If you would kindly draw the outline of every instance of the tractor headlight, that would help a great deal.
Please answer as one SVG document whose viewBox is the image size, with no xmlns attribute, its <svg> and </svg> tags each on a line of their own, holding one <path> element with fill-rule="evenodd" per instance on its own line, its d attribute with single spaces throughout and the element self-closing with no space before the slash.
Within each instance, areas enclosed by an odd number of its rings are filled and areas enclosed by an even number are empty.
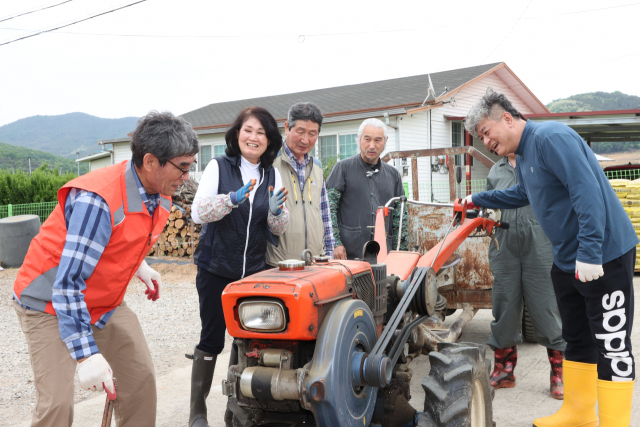
<svg viewBox="0 0 640 427">
<path fill-rule="evenodd" d="M 282 303 L 274 301 L 254 300 L 240 303 L 238 311 L 240 321 L 243 328 L 250 331 L 278 332 L 284 330 L 286 325 L 286 320 L 285 311 Z"/>
</svg>

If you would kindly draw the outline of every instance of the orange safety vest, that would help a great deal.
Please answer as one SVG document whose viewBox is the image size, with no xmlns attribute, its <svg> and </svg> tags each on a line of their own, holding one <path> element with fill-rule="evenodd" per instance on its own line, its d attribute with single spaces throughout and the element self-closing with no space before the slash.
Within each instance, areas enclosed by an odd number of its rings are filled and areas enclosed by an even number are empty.
<svg viewBox="0 0 640 427">
<path fill-rule="evenodd" d="M 51 302 L 53 285 L 57 272 L 67 233 L 64 214 L 64 209 L 66 198 L 71 188 L 77 188 L 98 194 L 107 202 L 111 213 L 112 231 L 110 240 L 92 274 L 86 281 L 86 288 L 83 292 L 86 305 L 91 316 L 92 325 L 99 320 L 101 316 L 118 306 L 123 300 L 128 284 L 152 246 L 156 242 L 168 219 L 171 206 L 171 198 L 161 196 L 160 203 L 152 218 L 143 203 L 132 169 L 131 161 L 124 161 L 118 164 L 95 171 L 70 181 L 57 192 L 58 203 L 53 212 L 41 227 L 38 235 L 32 240 L 27 254 L 14 283 L 14 294 L 20 303 L 36 310 L 56 315 Z"/>
</svg>

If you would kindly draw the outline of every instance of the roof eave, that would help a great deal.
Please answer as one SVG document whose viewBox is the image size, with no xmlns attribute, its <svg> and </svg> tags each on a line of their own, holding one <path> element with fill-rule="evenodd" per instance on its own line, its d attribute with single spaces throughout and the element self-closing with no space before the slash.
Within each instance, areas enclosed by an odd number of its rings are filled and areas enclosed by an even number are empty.
<svg viewBox="0 0 640 427">
<path fill-rule="evenodd" d="M 386 111 L 391 110 L 405 109 L 419 105 L 418 103 L 409 103 L 405 104 L 400 104 L 364 109 L 352 110 L 329 113 L 323 115 L 323 119 L 345 116 L 350 116 L 359 114 L 374 113 L 378 112 L 383 113 Z M 232 123 L 222 124 L 216 125 L 192 127 L 196 131 L 228 128 Z M 275 120 L 279 125 L 283 124 L 286 118 L 279 118 Z M 339 121 L 341 120 L 334 120 L 331 122 Z M 398 115 L 402 113 L 394 113 Z M 350 120 L 348 119 L 344 121 Z"/>
</svg>

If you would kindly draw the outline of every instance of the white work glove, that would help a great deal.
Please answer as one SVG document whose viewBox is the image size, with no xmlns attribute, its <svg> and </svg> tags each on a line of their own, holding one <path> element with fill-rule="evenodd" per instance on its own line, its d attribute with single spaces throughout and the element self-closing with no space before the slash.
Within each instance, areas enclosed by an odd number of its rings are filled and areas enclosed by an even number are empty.
<svg viewBox="0 0 640 427">
<path fill-rule="evenodd" d="M 604 275 L 602 265 L 590 264 L 580 262 L 576 260 L 575 275 L 576 279 L 578 279 L 582 282 L 586 282 L 596 280 Z"/>
<path fill-rule="evenodd" d="M 114 400 L 116 397 L 116 393 L 113 380 L 112 371 L 108 363 L 101 354 L 96 354 L 84 360 L 80 364 L 78 372 L 78 376 L 81 387 L 86 390 L 93 391 L 101 391 L 105 390 L 110 400 Z"/>
<path fill-rule="evenodd" d="M 156 301 L 159 297 L 160 288 L 161 284 L 161 274 L 154 270 L 143 260 L 135 275 L 143 282 L 147 285 L 147 290 L 144 292 L 149 300 Z"/>
<path fill-rule="evenodd" d="M 463 200 L 463 202 L 466 201 L 467 205 L 468 208 L 471 209 L 475 207 L 476 207 L 473 203 L 472 199 L 472 195 L 467 195 Z"/>
<path fill-rule="evenodd" d="M 494 221 L 495 222 L 499 222 L 501 218 L 501 213 L 500 209 L 487 209 L 488 217 L 488 219 L 490 219 Z"/>
</svg>

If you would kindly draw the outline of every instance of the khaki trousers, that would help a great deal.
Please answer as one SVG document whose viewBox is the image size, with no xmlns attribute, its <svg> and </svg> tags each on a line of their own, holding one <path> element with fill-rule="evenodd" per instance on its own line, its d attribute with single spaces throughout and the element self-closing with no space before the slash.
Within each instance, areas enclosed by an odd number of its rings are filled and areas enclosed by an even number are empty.
<svg viewBox="0 0 640 427">
<path fill-rule="evenodd" d="M 111 366 L 114 376 L 117 380 L 117 398 L 114 405 L 114 418 L 118 427 L 155 426 L 157 404 L 155 374 L 151 356 L 137 317 L 133 311 L 123 302 L 115 311 L 102 330 L 92 326 L 94 338 L 101 353 Z M 70 355 L 65 343 L 60 339 L 57 316 L 32 310 L 25 309 L 14 301 L 13 305 L 28 345 L 28 351 L 33 372 L 36 391 L 36 405 L 33 413 L 32 426 L 71 426 L 73 421 L 74 387 L 74 379 L 77 363 Z M 98 421 L 102 415 L 102 411 L 95 416 Z"/>
</svg>

